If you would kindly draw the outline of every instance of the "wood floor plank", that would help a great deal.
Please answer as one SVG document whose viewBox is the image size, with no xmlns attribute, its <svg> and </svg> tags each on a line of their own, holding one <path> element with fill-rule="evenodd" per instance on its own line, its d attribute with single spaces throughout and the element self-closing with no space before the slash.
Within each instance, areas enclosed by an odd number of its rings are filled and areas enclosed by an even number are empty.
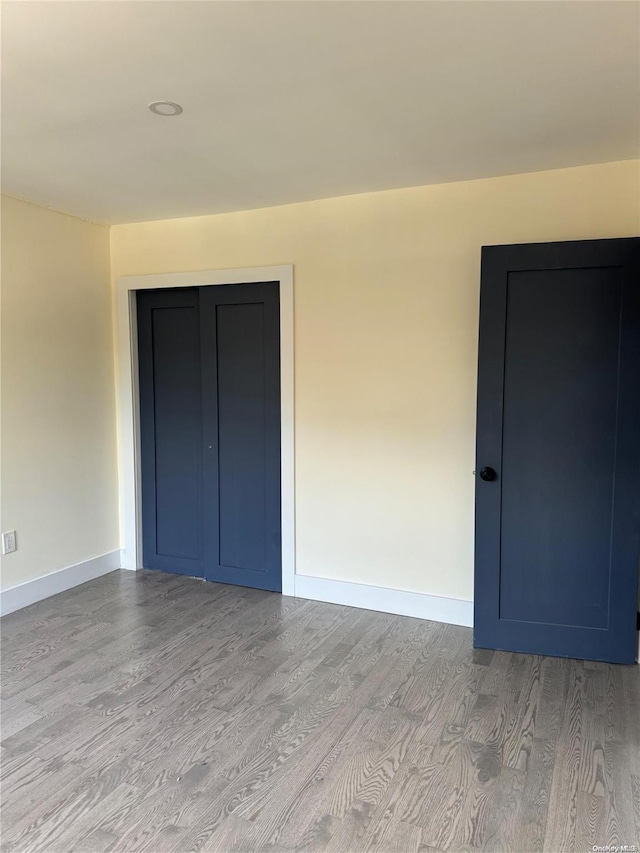
<svg viewBox="0 0 640 853">
<path fill-rule="evenodd" d="M 465 733 L 475 707 L 482 676 L 482 667 L 473 663 L 473 656 L 465 653 L 457 656 L 449 671 L 447 680 L 442 690 L 442 701 L 439 709 L 426 721 L 422 722 L 417 731 L 417 739 L 423 743 L 433 741 L 434 745 L 430 760 L 446 764 L 450 757 L 455 755 L 460 745 L 466 740 L 472 743 L 472 739 L 465 738 Z"/>
<path fill-rule="evenodd" d="M 334 718 L 330 727 L 324 727 L 313 740 L 306 752 L 288 765 L 285 772 L 267 789 L 260 790 L 249 800 L 238 806 L 235 813 L 253 822 L 260 820 L 262 843 L 276 844 L 287 849 L 298 847 L 297 842 L 316 818 L 324 814 L 323 807 L 333 772 L 346 761 L 350 752 L 360 740 L 359 735 L 362 728 L 367 724 L 369 717 L 362 713 L 363 695 L 358 696 L 362 684 L 351 701 L 344 704 Z"/>
<path fill-rule="evenodd" d="M 327 806 L 328 813 L 340 819 L 344 818 L 355 806 L 371 808 L 379 802 L 393 779 L 406 755 L 413 733 L 414 721 L 406 715 L 388 710 L 378 712 L 369 712 L 371 716 L 359 732 L 359 746 L 342 765 L 333 782 Z"/>
<path fill-rule="evenodd" d="M 41 709 L 37 707 L 32 703 L 23 700 L 19 700 L 15 699 L 4 699 L 0 700 L 0 719 L 2 722 L 2 740 L 8 738 L 41 719 L 45 714 Z"/>
<path fill-rule="evenodd" d="M 554 767 L 550 801 L 554 802 L 563 801 L 563 809 L 549 809 L 544 845 L 546 849 L 575 850 L 577 842 L 577 821 L 581 771 L 585 757 L 582 748 L 585 730 L 589 716 L 589 708 L 585 688 L 584 670 L 580 662 L 572 662 L 570 681 L 562 730 Z"/>
<path fill-rule="evenodd" d="M 114 790 L 127 788 L 126 777 L 130 769 L 125 762 L 105 768 L 95 768 L 91 774 L 84 776 L 78 766 L 74 783 L 62 787 L 56 786 L 45 799 L 33 804 L 29 812 L 16 819 L 10 816 L 11 828 L 8 832 L 3 827 L 3 844 L 10 850 L 21 850 L 27 847 L 49 851 L 65 849 L 66 845 L 60 838 L 68 835 L 76 822 L 81 822 L 89 815 L 102 808 L 102 804 Z M 135 791 L 138 798 L 140 791 Z"/>
<path fill-rule="evenodd" d="M 208 841 L 201 849 L 205 851 L 232 853 L 280 853 L 285 853 L 284 849 L 272 844 L 261 842 L 261 836 L 260 827 L 249 821 L 231 815 L 223 822 L 218 830 L 212 834 Z"/>
<path fill-rule="evenodd" d="M 638 774 L 632 773 L 631 778 L 632 798 L 634 810 L 635 828 L 637 838 L 640 839 L 640 772 Z M 633 767 L 637 766 L 639 771 L 640 771 L 640 765 L 634 763 Z"/>
<path fill-rule="evenodd" d="M 577 801 L 576 850 L 591 850 L 593 846 L 607 837 L 606 816 L 606 806 L 603 798 L 598 796 L 579 792 Z"/>
<path fill-rule="evenodd" d="M 602 787 L 604 791 L 603 797 L 605 810 L 604 817 L 606 829 L 606 837 L 612 839 L 611 843 L 615 845 L 633 845 L 640 846 L 640 835 L 636 833 L 636 826 L 634 812 L 632 771 L 638 768 L 637 764 L 632 763 L 632 752 L 625 743 L 612 740 L 605 740 L 603 750 L 603 769 Z M 596 838 L 592 843 L 599 843 Z"/>
<path fill-rule="evenodd" d="M 537 717 L 542 694 L 543 664 L 543 658 L 536 656 L 532 656 L 531 665 L 521 686 L 518 705 L 518 715 L 514 726 L 506 734 L 502 744 L 503 757 L 502 762 L 505 766 L 517 769 L 526 770 L 536 730 Z"/>
<path fill-rule="evenodd" d="M 491 730 L 498 715 L 498 697 L 480 692 L 476 692 L 474 700 L 463 735 L 463 739 L 471 741 L 482 742 L 487 738 Z"/>
<path fill-rule="evenodd" d="M 344 705 L 335 716 L 330 727 L 326 727 L 313 742 L 309 754 L 297 765 L 290 766 L 292 771 L 277 788 L 278 807 L 273 813 L 272 834 L 267 837 L 269 841 L 288 848 L 303 845 L 319 831 L 322 835 L 328 818 L 327 810 L 336 780 L 353 753 L 357 753 L 368 740 L 364 733 L 369 730 L 371 721 L 383 718 L 381 712 L 368 708 L 367 701 L 372 692 L 377 692 L 377 686 L 386 682 L 396 660 L 391 656 L 385 665 L 373 671 L 352 691 L 349 702 Z M 238 814 L 246 814 L 253 818 L 271 808 L 269 791 L 262 790 L 238 810 Z M 388 709 L 387 720 L 391 714 L 401 718 L 407 715 L 395 709 Z"/>
<path fill-rule="evenodd" d="M 497 782 L 500 775 L 516 772 L 507 768 L 489 776 L 485 773 L 482 766 L 482 752 L 478 744 L 464 742 L 454 758 L 446 765 L 432 763 L 416 768 L 409 774 L 401 820 L 419 826 L 421 830 L 422 841 L 430 846 L 441 849 L 473 847 L 483 847 L 489 831 L 489 820 Z"/>
<path fill-rule="evenodd" d="M 98 829 L 86 837 L 82 837 L 68 848 L 71 853 L 107 853 L 114 848 L 118 838 L 102 830 Z"/>
</svg>

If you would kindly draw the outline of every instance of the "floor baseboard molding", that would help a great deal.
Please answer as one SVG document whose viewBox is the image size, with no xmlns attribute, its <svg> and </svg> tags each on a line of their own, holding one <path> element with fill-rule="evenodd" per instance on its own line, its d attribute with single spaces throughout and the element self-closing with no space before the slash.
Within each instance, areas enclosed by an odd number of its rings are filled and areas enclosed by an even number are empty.
<svg viewBox="0 0 640 853">
<path fill-rule="evenodd" d="M 296 574 L 295 579 L 295 596 L 321 601 L 377 611 L 425 619 L 468 627 L 473 626 L 473 602 L 419 593 Z"/>
<path fill-rule="evenodd" d="M 118 549 L 33 579 L 6 589 L 0 592 L 0 616 L 3 616 L 98 577 L 120 568 L 121 560 L 121 553 Z"/>
</svg>

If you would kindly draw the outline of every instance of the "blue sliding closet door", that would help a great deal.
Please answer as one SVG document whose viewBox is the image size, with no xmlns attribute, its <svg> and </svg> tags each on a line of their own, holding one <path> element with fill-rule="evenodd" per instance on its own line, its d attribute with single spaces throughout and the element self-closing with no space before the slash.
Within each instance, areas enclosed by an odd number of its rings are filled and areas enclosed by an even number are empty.
<svg viewBox="0 0 640 853">
<path fill-rule="evenodd" d="M 140 377 L 143 546 L 145 567 L 270 590 L 281 591 L 279 284 L 261 283 L 139 292 L 137 301 Z"/>
<path fill-rule="evenodd" d="M 203 547 L 202 406 L 201 357 L 198 289 L 141 291 L 137 296 L 142 492 L 143 561 L 145 567 L 204 578 L 205 558 Z"/>
</svg>

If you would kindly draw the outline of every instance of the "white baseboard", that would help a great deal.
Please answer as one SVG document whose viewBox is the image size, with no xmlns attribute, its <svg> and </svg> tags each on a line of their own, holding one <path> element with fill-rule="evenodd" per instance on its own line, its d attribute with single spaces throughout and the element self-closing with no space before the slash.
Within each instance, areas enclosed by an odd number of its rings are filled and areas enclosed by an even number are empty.
<svg viewBox="0 0 640 853">
<path fill-rule="evenodd" d="M 304 598 L 394 614 L 414 617 L 469 627 L 473 626 L 473 602 L 419 593 L 295 574 L 295 596 Z"/>
<path fill-rule="evenodd" d="M 0 591 L 0 617 L 59 593 L 120 568 L 121 560 L 121 553 L 119 549 L 50 573 L 4 590 Z"/>
</svg>

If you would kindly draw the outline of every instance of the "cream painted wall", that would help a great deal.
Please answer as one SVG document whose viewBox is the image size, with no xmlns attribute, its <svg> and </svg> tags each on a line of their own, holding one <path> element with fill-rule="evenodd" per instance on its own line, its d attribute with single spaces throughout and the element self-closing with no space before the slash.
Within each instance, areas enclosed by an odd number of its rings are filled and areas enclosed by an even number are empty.
<svg viewBox="0 0 640 853">
<path fill-rule="evenodd" d="M 296 471 L 297 573 L 470 600 L 473 593 L 473 481 L 480 246 L 487 244 L 630 236 L 640 232 L 640 162 L 623 162 L 555 171 L 354 196 L 232 214 L 116 226 L 112 228 L 112 276 L 294 263 L 295 267 Z"/>
<path fill-rule="evenodd" d="M 4 589 L 118 548 L 116 440 L 109 268 L 109 229 L 11 198 L 2 197 L 2 530 L 17 529 L 18 551 L 2 558 L 2 585 Z"/>
</svg>

